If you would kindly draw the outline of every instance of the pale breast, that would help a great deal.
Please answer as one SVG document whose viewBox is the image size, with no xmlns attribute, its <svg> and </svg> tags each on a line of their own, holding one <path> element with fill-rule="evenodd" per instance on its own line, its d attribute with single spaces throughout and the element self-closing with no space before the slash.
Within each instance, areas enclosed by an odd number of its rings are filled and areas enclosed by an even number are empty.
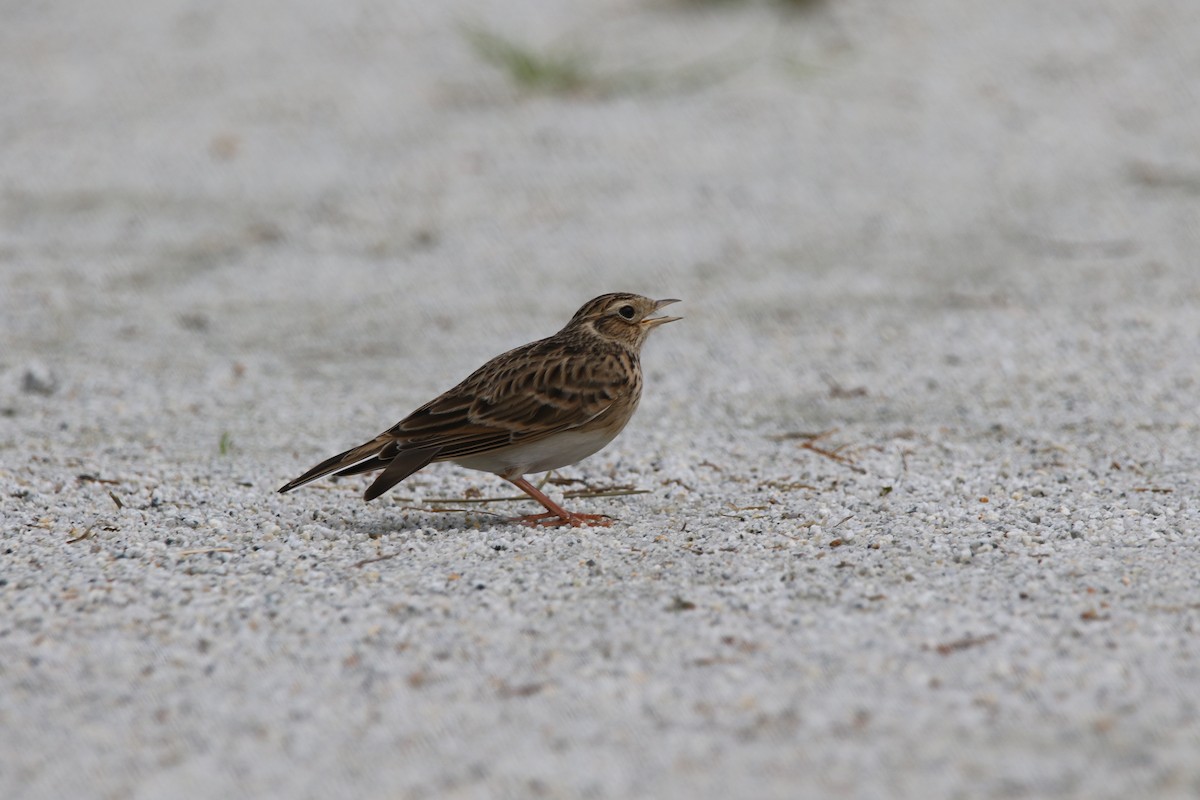
<svg viewBox="0 0 1200 800">
<path fill-rule="evenodd" d="M 610 443 L 626 425 L 636 407 L 638 398 L 635 394 L 631 402 L 620 403 L 585 426 L 555 434 L 532 442 L 519 444 L 452 460 L 465 468 L 489 472 L 509 478 L 556 469 L 574 464 L 594 454 Z"/>
<path fill-rule="evenodd" d="M 513 477 L 556 469 L 576 463 L 599 451 L 614 439 L 619 430 L 601 428 L 596 430 L 567 431 L 526 444 L 516 445 L 455 460 L 457 464 L 470 469 L 485 471 L 508 477 Z"/>
</svg>

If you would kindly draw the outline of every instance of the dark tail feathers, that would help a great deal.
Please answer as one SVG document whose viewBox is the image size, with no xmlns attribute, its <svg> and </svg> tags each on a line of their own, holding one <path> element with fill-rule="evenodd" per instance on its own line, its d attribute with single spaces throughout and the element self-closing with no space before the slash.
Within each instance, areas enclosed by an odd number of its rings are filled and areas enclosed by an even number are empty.
<svg viewBox="0 0 1200 800">
<path fill-rule="evenodd" d="M 438 449 L 423 449 L 401 450 L 392 436 L 384 434 L 375 439 L 327 459 L 278 489 L 279 493 L 285 493 L 334 472 L 340 475 L 350 475 L 384 468 L 383 474 L 368 488 L 365 496 L 367 500 L 374 499 L 407 477 L 430 463 L 437 455 Z"/>
</svg>

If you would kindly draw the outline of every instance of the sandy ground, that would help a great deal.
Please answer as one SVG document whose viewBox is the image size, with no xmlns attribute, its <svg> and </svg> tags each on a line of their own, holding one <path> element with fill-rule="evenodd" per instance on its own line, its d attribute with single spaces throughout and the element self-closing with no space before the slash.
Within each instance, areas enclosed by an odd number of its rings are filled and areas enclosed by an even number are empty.
<svg viewBox="0 0 1200 800">
<path fill-rule="evenodd" d="M 212 2 L 8 3 L 0 38 L 0 795 L 6 798 L 317 797 L 1182 797 L 1200 794 L 1200 263 L 1200 6 L 1193 2 L 829 2 L 810 4 L 638 0 L 547 3 Z M 376 433 L 501 350 L 555 331 L 586 298 L 615 289 L 683 299 L 684 321 L 659 330 L 643 354 L 648 387 L 638 417 L 609 449 L 561 474 L 555 492 L 630 486 L 646 493 L 570 500 L 574 507 L 620 518 L 610 530 L 527 531 L 502 520 L 533 505 L 434 501 L 512 494 L 499 479 L 442 464 L 365 506 L 358 478 L 275 495 L 272 490 L 316 461 Z M 562 64 L 533 64 L 528 87 L 480 57 L 489 32 Z"/>
</svg>

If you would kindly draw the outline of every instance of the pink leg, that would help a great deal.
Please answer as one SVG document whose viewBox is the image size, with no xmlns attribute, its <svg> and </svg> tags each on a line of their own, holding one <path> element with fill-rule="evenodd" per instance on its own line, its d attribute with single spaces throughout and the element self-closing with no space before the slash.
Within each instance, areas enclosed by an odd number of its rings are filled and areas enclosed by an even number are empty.
<svg viewBox="0 0 1200 800">
<path fill-rule="evenodd" d="M 587 525 L 607 527 L 611 525 L 611 520 L 604 515 L 572 513 L 564 509 L 522 477 L 507 479 L 548 509 L 547 513 L 523 516 L 511 520 L 532 527 L 553 527 L 565 525 L 576 527 Z"/>
</svg>

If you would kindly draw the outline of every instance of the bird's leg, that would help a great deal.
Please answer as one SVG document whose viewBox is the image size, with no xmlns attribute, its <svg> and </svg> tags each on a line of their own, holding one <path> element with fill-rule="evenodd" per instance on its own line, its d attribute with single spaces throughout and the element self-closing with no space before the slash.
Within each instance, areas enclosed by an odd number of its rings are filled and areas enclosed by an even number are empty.
<svg viewBox="0 0 1200 800">
<path fill-rule="evenodd" d="M 611 525 L 611 520 L 604 515 L 574 513 L 567 511 L 530 483 L 522 475 L 515 478 L 506 478 L 512 483 L 545 507 L 549 511 L 545 513 L 522 516 L 512 520 L 531 527 L 552 527 L 566 525 L 577 527 L 588 525 L 607 527 Z"/>
</svg>

